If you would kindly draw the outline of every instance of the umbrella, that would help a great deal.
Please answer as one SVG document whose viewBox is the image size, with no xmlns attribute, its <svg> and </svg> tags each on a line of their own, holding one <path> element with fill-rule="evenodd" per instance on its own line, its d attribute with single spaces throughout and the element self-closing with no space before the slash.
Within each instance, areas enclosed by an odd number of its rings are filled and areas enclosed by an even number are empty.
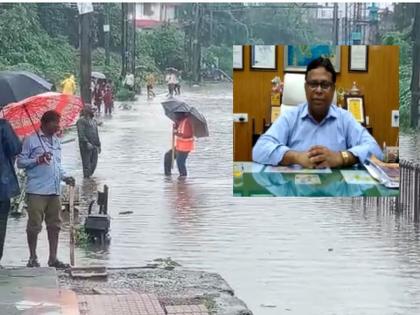
<svg viewBox="0 0 420 315">
<path fill-rule="evenodd" d="M 169 67 L 165 69 L 167 72 L 178 72 L 178 70 L 177 69 L 172 67 Z"/>
<path fill-rule="evenodd" d="M 174 99 L 169 100 L 162 103 L 166 116 L 175 122 L 175 113 L 190 113 L 189 117 L 193 130 L 194 136 L 198 138 L 201 137 L 208 137 L 209 135 L 208 127 L 207 122 L 204 116 L 195 108 L 190 106 L 184 102 L 180 100 Z"/>
<path fill-rule="evenodd" d="M 106 78 L 106 77 L 103 73 L 99 72 L 95 72 L 95 71 L 91 73 L 91 76 L 92 78 L 101 79 L 105 80 Z"/>
<path fill-rule="evenodd" d="M 18 102 L 31 96 L 41 93 L 49 91 L 53 85 L 42 78 L 32 73 L 24 71 L 2 71 L 0 74 L 0 108 L 10 103 Z"/>
<path fill-rule="evenodd" d="M 40 129 L 40 119 L 45 112 L 49 110 L 54 110 L 61 114 L 60 124 L 62 129 L 72 125 L 83 107 L 83 101 L 77 96 L 53 92 L 47 92 L 27 98 L 19 102 L 10 104 L 0 111 L 0 117 L 2 116 L 10 122 L 17 135 L 22 136 L 26 136 Z"/>
</svg>

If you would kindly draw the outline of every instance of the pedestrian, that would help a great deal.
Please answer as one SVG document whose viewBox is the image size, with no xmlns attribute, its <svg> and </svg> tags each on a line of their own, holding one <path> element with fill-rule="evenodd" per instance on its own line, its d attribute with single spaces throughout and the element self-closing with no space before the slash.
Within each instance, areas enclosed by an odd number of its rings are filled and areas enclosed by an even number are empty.
<svg viewBox="0 0 420 315">
<path fill-rule="evenodd" d="M 103 100 L 103 91 L 101 82 L 98 80 L 95 86 L 94 95 L 94 104 L 98 110 L 98 113 L 102 112 L 101 111 L 101 107 Z"/>
<path fill-rule="evenodd" d="M 105 114 L 107 114 L 111 115 L 113 106 L 113 94 L 111 86 L 109 82 L 105 87 L 105 90 L 103 98 L 105 110 Z"/>
<path fill-rule="evenodd" d="M 134 89 L 135 81 L 134 74 L 128 73 L 127 74 L 125 78 L 123 83 L 125 88 L 129 89 L 131 91 L 135 90 Z"/>
<path fill-rule="evenodd" d="M 40 267 L 36 251 L 38 235 L 42 229 L 42 223 L 45 218 L 46 227 L 48 233 L 49 253 L 48 266 L 60 269 L 67 268 L 68 265 L 60 261 L 57 257 L 57 251 L 62 219 L 61 221 L 60 182 L 63 181 L 69 185 L 74 186 L 75 182 L 74 178 L 66 174 L 61 165 L 61 142 L 55 134 L 59 131 L 60 118 L 60 114 L 55 111 L 51 110 L 44 113 L 41 119 L 41 126 L 38 134 L 34 133 L 24 139 L 22 151 L 18 156 L 17 161 L 17 167 L 25 170 L 27 176 L 26 191 L 26 199 L 28 218 L 26 232 L 30 255 L 27 265 L 27 267 Z"/>
<path fill-rule="evenodd" d="M 63 94 L 74 95 L 74 94 L 76 90 L 76 86 L 75 79 L 74 75 L 70 75 L 68 78 L 64 79 L 61 83 L 62 88 L 62 92 Z"/>
<path fill-rule="evenodd" d="M 153 90 L 155 82 L 155 78 L 153 73 L 149 73 L 146 78 L 147 82 L 147 98 L 150 99 L 156 96 Z"/>
<path fill-rule="evenodd" d="M 175 157 L 180 176 L 180 178 L 187 176 L 186 161 L 189 154 L 194 148 L 194 142 L 193 131 L 191 123 L 189 119 L 189 113 L 175 113 L 175 122 L 173 126 L 173 131 L 175 138 Z M 165 175 L 171 175 L 172 157 L 172 150 L 169 150 L 165 155 L 164 163 L 165 171 Z"/>
<path fill-rule="evenodd" d="M 8 121 L 4 119 L 0 119 L 0 198 L 0 261 L 2 257 L 7 226 L 8 214 L 10 210 L 10 199 L 15 196 L 19 195 L 20 191 L 17 177 L 15 172 L 14 163 L 15 157 L 22 151 L 22 145 Z"/>
<path fill-rule="evenodd" d="M 180 95 L 181 94 L 180 90 L 181 86 L 181 76 L 179 72 L 177 77 L 176 75 L 175 85 L 174 87 L 176 95 Z"/>
<path fill-rule="evenodd" d="M 90 105 L 86 105 L 82 111 L 82 115 L 79 119 L 76 124 L 78 133 L 79 145 L 82 161 L 83 171 L 84 178 L 88 178 L 93 175 L 97 165 L 98 156 L 101 152 L 101 143 L 99 137 L 98 129 L 96 120 L 94 118 L 94 110 Z"/>
</svg>

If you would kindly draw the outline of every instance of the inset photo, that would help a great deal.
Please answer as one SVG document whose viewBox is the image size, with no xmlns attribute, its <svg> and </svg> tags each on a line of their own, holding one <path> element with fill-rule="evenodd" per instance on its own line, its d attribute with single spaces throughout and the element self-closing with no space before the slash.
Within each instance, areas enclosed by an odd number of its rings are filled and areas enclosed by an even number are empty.
<svg viewBox="0 0 420 315">
<path fill-rule="evenodd" d="M 399 158 L 399 46 L 375 46 L 369 45 L 337 46 L 315 45 L 277 45 L 235 46 L 236 57 L 241 63 L 241 67 L 235 67 L 233 72 L 233 196 L 335 197 L 380 196 L 398 196 L 400 179 Z"/>
</svg>

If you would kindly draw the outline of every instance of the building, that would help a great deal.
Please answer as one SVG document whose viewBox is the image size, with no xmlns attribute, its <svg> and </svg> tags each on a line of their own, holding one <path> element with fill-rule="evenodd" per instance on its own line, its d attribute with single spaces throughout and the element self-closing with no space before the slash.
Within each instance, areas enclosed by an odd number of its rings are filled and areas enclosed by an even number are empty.
<svg viewBox="0 0 420 315">
<path fill-rule="evenodd" d="M 151 29 L 165 23 L 175 22 L 176 4 L 174 3 L 136 3 L 136 27 L 139 29 Z"/>
</svg>

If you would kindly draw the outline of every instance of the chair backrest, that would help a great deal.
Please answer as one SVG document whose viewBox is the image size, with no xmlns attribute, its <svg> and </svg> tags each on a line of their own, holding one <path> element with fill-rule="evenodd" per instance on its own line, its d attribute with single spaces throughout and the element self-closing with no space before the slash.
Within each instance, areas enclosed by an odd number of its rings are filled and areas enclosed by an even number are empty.
<svg viewBox="0 0 420 315">
<path fill-rule="evenodd" d="M 281 113 L 287 110 L 294 108 L 298 105 L 306 102 L 306 98 L 304 86 L 305 82 L 305 75 L 303 74 L 290 73 L 286 73 L 284 77 L 283 93 L 282 98 Z M 333 103 L 336 103 L 336 93 L 334 93 Z"/>
<path fill-rule="evenodd" d="M 283 93 L 282 98 L 281 113 L 285 111 L 293 108 L 299 104 L 306 102 L 305 89 L 304 91 L 305 76 L 304 74 L 286 73 L 284 77 Z"/>
</svg>

